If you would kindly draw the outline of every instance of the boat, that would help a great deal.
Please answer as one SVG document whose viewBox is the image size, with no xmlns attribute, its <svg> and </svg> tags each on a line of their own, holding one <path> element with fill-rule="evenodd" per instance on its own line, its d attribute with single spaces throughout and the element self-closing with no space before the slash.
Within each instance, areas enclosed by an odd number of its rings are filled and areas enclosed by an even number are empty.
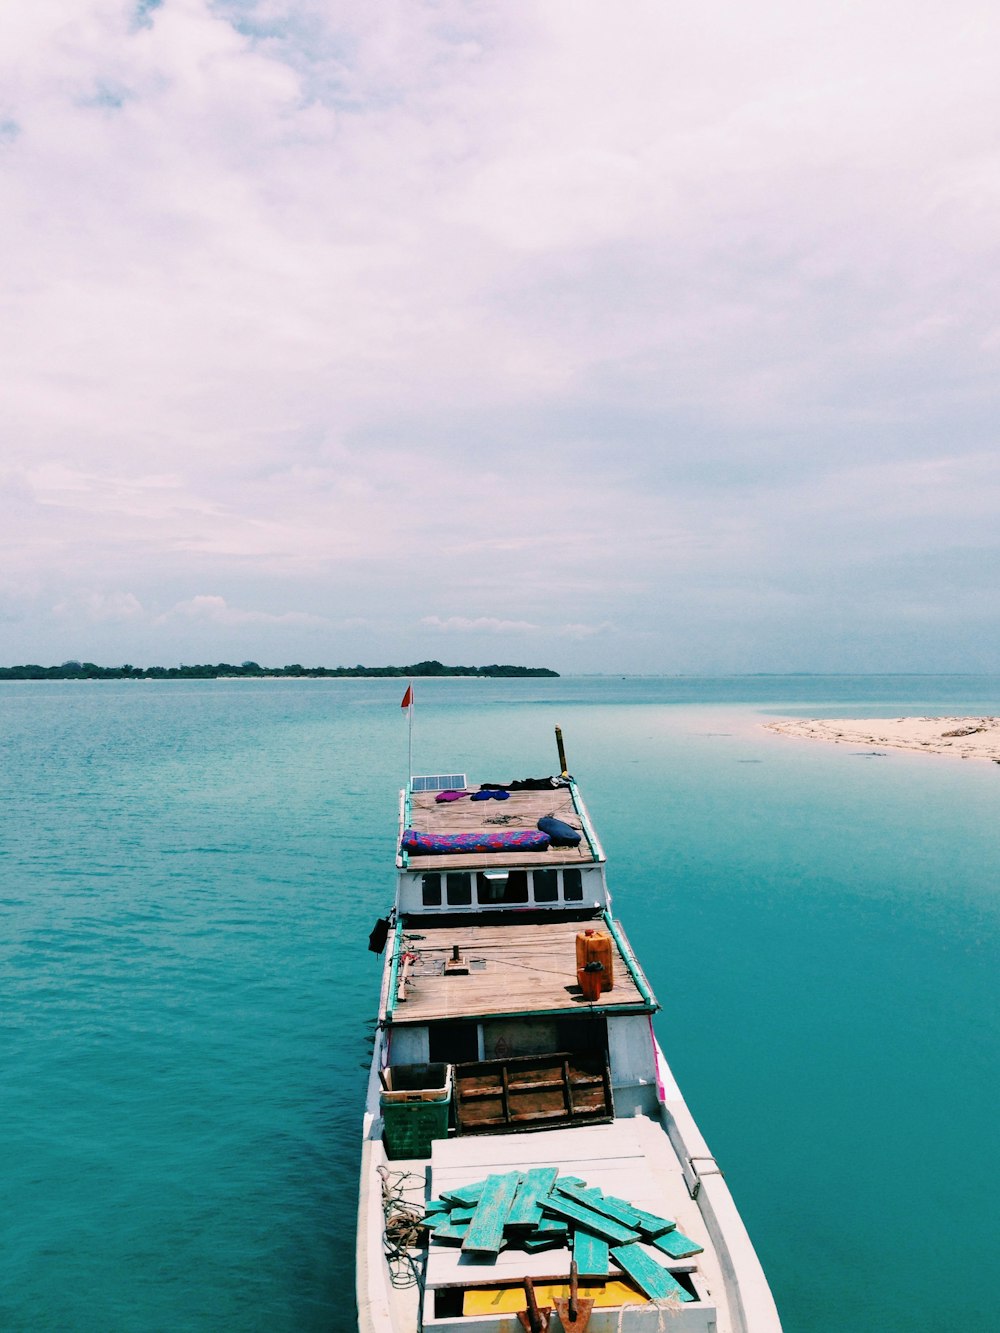
<svg viewBox="0 0 1000 1333">
<path fill-rule="evenodd" d="M 469 786 L 465 774 L 412 775 L 400 795 L 394 906 L 373 930 L 370 949 L 385 954 L 377 1023 L 364 1117 L 357 1237 L 357 1311 L 361 1333 L 544 1333 L 625 1333 L 659 1329 L 698 1333 L 780 1333 L 779 1317 L 764 1272 L 720 1168 L 684 1101 L 653 1029 L 658 1002 L 612 906 L 605 855 L 576 782 L 568 773 L 558 727 L 559 772 L 551 777 Z"/>
</svg>

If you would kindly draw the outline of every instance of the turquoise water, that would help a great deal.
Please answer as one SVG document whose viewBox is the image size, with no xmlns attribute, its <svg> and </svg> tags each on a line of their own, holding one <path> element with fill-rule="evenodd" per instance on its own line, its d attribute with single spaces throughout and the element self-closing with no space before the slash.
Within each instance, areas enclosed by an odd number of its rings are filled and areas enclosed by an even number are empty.
<svg viewBox="0 0 1000 1333">
<path fill-rule="evenodd" d="M 5 1330 L 349 1330 L 358 1136 L 380 963 L 365 951 L 369 926 L 391 901 L 396 798 L 407 756 L 400 681 L 0 684 L 3 818 L 0 853 L 3 1092 L 0 1325 Z M 789 1333 L 979 1330 L 992 1307 L 997 1153 L 994 1124 L 999 767 L 889 752 L 885 757 L 771 736 L 758 726 L 770 716 L 1000 712 L 998 678 L 762 678 L 734 680 L 417 681 L 416 771 L 463 769 L 482 781 L 553 771 L 552 725 L 563 725 L 570 758 L 608 852 L 617 905 L 664 1007 L 657 1029 L 696 1117 L 723 1166 L 764 1262 Z"/>
</svg>

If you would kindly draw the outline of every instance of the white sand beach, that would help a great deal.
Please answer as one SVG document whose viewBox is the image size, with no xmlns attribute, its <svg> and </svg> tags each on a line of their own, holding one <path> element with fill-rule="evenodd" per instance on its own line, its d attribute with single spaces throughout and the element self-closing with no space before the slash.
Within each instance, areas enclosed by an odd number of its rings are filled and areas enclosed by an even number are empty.
<svg viewBox="0 0 1000 1333">
<path fill-rule="evenodd" d="M 884 747 L 963 758 L 991 760 L 1000 764 L 1000 718 L 991 717 L 905 717 L 893 719 L 819 719 L 783 720 L 764 724 L 767 729 L 786 736 L 868 747 Z"/>
</svg>

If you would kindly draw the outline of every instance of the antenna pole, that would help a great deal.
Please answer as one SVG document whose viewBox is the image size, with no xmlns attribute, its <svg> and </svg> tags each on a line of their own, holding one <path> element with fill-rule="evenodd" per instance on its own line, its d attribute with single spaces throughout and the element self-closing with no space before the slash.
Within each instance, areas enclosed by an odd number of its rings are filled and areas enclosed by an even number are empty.
<svg viewBox="0 0 1000 1333">
<path fill-rule="evenodd" d="M 555 730 L 555 734 L 558 751 L 561 777 L 568 777 L 568 770 L 563 740 L 561 727 L 556 725 Z"/>
</svg>

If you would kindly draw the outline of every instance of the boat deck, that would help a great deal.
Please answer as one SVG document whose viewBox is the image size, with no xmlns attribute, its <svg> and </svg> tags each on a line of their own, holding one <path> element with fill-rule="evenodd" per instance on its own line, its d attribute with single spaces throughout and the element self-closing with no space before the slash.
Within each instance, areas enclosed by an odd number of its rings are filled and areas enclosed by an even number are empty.
<svg viewBox="0 0 1000 1333">
<path fill-rule="evenodd" d="M 399 943 L 401 987 L 406 1000 L 399 1000 L 399 990 L 389 997 L 389 1016 L 394 1024 L 470 1018 L 492 1015 L 568 1012 L 654 1011 L 658 1006 L 636 964 L 629 962 L 612 936 L 613 989 L 602 994 L 596 1003 L 585 1001 L 576 978 L 576 936 L 586 923 L 566 919 L 528 924 L 477 925 L 470 923 L 436 926 L 422 917 L 400 931 Z M 445 975 L 445 962 L 452 957 L 455 945 L 469 970 L 467 975 Z M 605 928 L 598 918 L 592 925 Z M 615 930 L 625 939 L 616 921 Z"/>
<path fill-rule="evenodd" d="M 705 1323 L 723 1333 L 731 1328 L 720 1267 L 699 1208 L 685 1185 L 681 1166 L 666 1133 L 658 1122 L 642 1117 L 621 1119 L 607 1125 L 551 1131 L 543 1134 L 525 1134 L 443 1140 L 434 1144 L 430 1172 L 430 1196 L 485 1178 L 489 1174 L 528 1170 L 540 1165 L 557 1167 L 560 1176 L 574 1176 L 637 1207 L 676 1220 L 678 1230 L 705 1248 L 703 1253 L 667 1264 L 673 1272 L 699 1272 L 704 1298 L 717 1308 L 718 1323 Z M 427 1255 L 426 1286 L 432 1288 L 502 1284 L 519 1286 L 526 1275 L 537 1282 L 566 1280 L 572 1256 L 568 1249 L 553 1249 L 531 1255 L 508 1249 L 494 1257 L 471 1254 L 460 1249 L 432 1244 Z M 642 1244 L 657 1262 L 667 1263 L 662 1254 Z"/>
<path fill-rule="evenodd" d="M 520 863 L 569 865 L 590 864 L 602 858 L 588 840 L 587 831 L 574 804 L 572 792 L 568 786 L 548 789 L 510 792 L 507 800 L 473 801 L 467 798 L 451 802 L 437 802 L 435 792 L 415 792 L 410 797 L 409 827 L 422 834 L 463 834 L 507 828 L 513 831 L 534 830 L 540 818 L 552 815 L 584 833 L 578 847 L 554 847 L 543 853 L 526 853 L 512 859 Z M 409 868 L 431 870 L 469 868 L 486 869 L 509 866 L 512 862 L 511 852 L 463 854 L 424 854 L 408 857 Z"/>
</svg>

